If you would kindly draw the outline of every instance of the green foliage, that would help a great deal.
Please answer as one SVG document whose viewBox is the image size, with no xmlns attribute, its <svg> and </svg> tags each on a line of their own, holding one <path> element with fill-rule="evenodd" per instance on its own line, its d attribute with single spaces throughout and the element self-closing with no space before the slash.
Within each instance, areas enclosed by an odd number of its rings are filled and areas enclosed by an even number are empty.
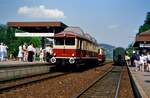
<svg viewBox="0 0 150 98">
<path fill-rule="evenodd" d="M 143 24 L 139 29 L 139 33 L 146 31 L 150 29 L 150 25 L 148 24 Z"/>
<path fill-rule="evenodd" d="M 146 18 L 143 25 L 141 25 L 139 29 L 139 33 L 146 31 L 150 29 L 150 12 L 148 12 L 146 16 Z"/>
<path fill-rule="evenodd" d="M 126 53 L 130 58 L 133 54 L 133 52 L 134 48 L 128 48 L 126 49 Z"/>
<path fill-rule="evenodd" d="M 145 19 L 144 24 L 146 24 L 150 25 L 150 12 L 147 12 L 146 21 Z"/>
<path fill-rule="evenodd" d="M 8 46 L 8 55 L 11 54 L 17 54 L 19 45 L 23 45 L 23 43 L 27 43 L 28 45 L 32 43 L 34 46 L 35 47 L 40 47 L 41 43 L 40 38 L 38 37 L 33 37 L 35 38 L 31 37 L 30 38 L 28 37 L 15 37 L 15 33 L 16 29 L 12 28 L 10 28 L 4 25 L 0 25 L 0 42 L 2 42 Z"/>
<path fill-rule="evenodd" d="M 132 47 L 132 43 L 130 44 L 129 45 L 127 49 L 126 47 L 126 53 L 130 58 L 133 54 L 134 49 L 135 50 L 133 46 Z"/>
</svg>

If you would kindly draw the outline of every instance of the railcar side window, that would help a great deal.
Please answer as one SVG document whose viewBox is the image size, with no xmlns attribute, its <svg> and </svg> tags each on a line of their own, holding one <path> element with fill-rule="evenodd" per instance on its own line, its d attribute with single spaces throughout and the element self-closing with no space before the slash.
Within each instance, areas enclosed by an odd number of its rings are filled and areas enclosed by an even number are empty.
<svg viewBox="0 0 150 98">
<path fill-rule="evenodd" d="M 64 45 L 64 38 L 55 38 L 54 41 L 55 45 Z"/>
<path fill-rule="evenodd" d="M 65 41 L 65 45 L 75 45 L 75 38 L 69 37 L 70 38 L 66 38 Z"/>
</svg>

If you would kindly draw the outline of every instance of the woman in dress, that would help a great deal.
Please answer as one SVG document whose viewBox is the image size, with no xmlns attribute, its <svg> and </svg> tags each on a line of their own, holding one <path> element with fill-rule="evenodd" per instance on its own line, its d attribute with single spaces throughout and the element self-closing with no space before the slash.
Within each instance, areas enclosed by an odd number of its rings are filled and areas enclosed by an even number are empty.
<svg viewBox="0 0 150 98">
<path fill-rule="evenodd" d="M 19 47 L 18 57 L 19 61 L 22 61 L 23 57 L 23 50 L 21 44 Z"/>
</svg>

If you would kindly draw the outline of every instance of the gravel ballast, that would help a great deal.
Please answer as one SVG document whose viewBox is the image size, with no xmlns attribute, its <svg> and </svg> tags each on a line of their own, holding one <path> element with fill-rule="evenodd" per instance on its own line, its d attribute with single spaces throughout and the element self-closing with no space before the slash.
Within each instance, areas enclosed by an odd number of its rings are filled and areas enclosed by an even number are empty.
<svg viewBox="0 0 150 98">
<path fill-rule="evenodd" d="M 33 83 L 31 84 L 25 85 L 21 87 L 14 89 L 16 90 L 11 90 L 7 92 L 2 92 L 4 93 L 0 94 L 0 98 L 69 98 L 79 93 L 82 89 L 86 87 L 100 75 L 101 75 L 107 71 L 108 69 L 112 67 L 112 65 L 110 62 L 109 64 L 105 64 L 107 65 L 97 67 L 96 70 L 94 69 L 87 70 L 82 72 L 74 72 L 70 74 L 64 75 L 66 76 L 57 77 L 52 79 L 48 79 L 38 82 Z"/>
</svg>

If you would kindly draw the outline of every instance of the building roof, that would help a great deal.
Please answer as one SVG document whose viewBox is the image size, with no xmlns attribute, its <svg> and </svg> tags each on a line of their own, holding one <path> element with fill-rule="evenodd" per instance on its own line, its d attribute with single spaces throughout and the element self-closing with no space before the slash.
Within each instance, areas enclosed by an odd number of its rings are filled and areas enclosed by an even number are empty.
<svg viewBox="0 0 150 98">
<path fill-rule="evenodd" d="M 136 35 L 136 41 L 150 41 L 150 30 L 148 30 L 146 31 Z"/>
<path fill-rule="evenodd" d="M 138 35 L 150 35 L 150 30 L 146 30 L 148 31 L 142 32 Z"/>
<path fill-rule="evenodd" d="M 67 25 L 61 22 L 9 22 L 6 24 L 10 27 L 50 27 L 48 26 L 53 27 L 67 27 Z"/>
<path fill-rule="evenodd" d="M 61 22 L 9 22 L 6 24 L 10 27 L 18 29 L 22 31 L 29 32 L 53 32 L 57 33 L 62 31 L 67 27 L 69 27 L 67 25 Z"/>
</svg>

